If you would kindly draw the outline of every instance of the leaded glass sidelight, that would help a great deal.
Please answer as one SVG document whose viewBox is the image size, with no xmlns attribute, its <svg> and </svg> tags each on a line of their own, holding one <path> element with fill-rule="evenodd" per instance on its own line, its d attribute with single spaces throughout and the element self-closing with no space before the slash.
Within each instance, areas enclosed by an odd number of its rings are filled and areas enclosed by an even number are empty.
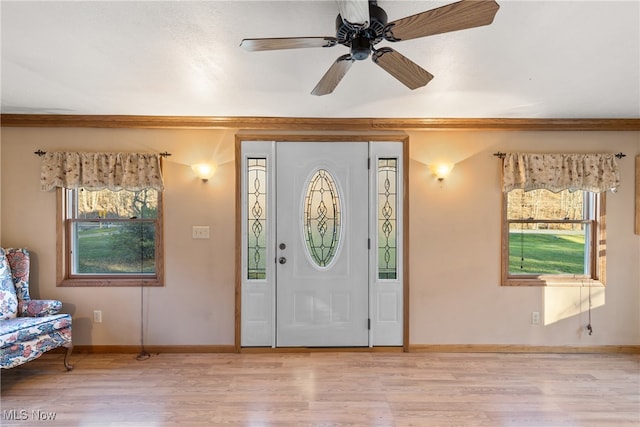
<svg viewBox="0 0 640 427">
<path fill-rule="evenodd" d="M 397 159 L 393 158 L 378 159 L 377 180 L 377 201 L 378 209 L 377 216 L 378 228 L 377 232 L 378 236 L 378 279 L 397 279 L 397 273 L 397 173 Z"/>
<path fill-rule="evenodd" d="M 312 261 L 319 267 L 323 268 L 329 266 L 334 258 L 340 241 L 342 222 L 341 202 L 334 178 L 326 169 L 320 169 L 313 174 L 309 182 L 304 200 L 303 225 L 303 233 L 305 240 L 307 252 Z"/>
<path fill-rule="evenodd" d="M 267 195 L 266 174 L 267 170 L 266 163 L 266 158 L 247 158 L 247 165 L 247 260 L 247 279 L 266 279 L 266 233 Z"/>
</svg>

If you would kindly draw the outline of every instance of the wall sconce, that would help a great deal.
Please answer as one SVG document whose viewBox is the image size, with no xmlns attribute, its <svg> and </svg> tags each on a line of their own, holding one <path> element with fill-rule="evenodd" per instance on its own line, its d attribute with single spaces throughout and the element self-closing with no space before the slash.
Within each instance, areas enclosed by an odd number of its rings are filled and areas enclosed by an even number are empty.
<svg viewBox="0 0 640 427">
<path fill-rule="evenodd" d="M 429 166 L 432 173 L 441 184 L 448 175 L 449 175 L 452 170 L 454 165 L 450 163 L 440 163 L 434 164 Z"/>
<path fill-rule="evenodd" d="M 195 164 L 191 166 L 196 176 L 201 179 L 203 183 L 208 181 L 214 174 L 217 166 L 206 163 L 198 163 L 200 164 Z"/>
</svg>

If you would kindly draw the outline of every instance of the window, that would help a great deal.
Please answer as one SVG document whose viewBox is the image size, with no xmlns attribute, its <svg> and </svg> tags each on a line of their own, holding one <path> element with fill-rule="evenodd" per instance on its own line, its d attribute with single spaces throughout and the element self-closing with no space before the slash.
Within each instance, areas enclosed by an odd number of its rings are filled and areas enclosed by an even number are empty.
<svg viewBox="0 0 640 427">
<path fill-rule="evenodd" d="M 303 233 L 306 245 L 307 255 L 317 268 L 327 268 L 335 258 L 340 244 L 342 221 L 342 213 L 341 200 L 336 183 L 331 173 L 324 169 L 319 169 L 313 175 L 308 183 L 303 206 Z"/>
<path fill-rule="evenodd" d="M 79 189 L 58 189 L 60 196 L 58 228 L 59 226 L 58 283 L 62 286 L 138 286 L 142 285 L 161 286 L 163 282 L 162 193 L 154 189 L 147 189 L 136 191 L 118 191 L 106 190 L 90 191 L 79 187 Z"/>
<path fill-rule="evenodd" d="M 246 195 L 247 201 L 245 209 L 247 236 L 247 279 L 258 280 L 262 280 L 266 279 L 267 267 L 266 263 L 267 255 L 267 199 L 270 195 L 267 188 L 267 158 L 247 158 L 246 171 Z"/>
<path fill-rule="evenodd" d="M 604 283 L 605 242 L 604 237 L 604 193 L 563 190 L 555 193 L 544 189 L 526 191 L 515 189 L 503 194 L 502 285 L 532 285 L 536 286 Z"/>
<path fill-rule="evenodd" d="M 378 227 L 377 231 L 378 241 L 378 279 L 383 280 L 393 280 L 397 279 L 397 242 L 398 238 L 397 231 L 397 164 L 398 160 L 395 158 L 380 158 L 378 161 L 377 187 L 378 207 L 377 217 Z"/>
<path fill-rule="evenodd" d="M 502 238 L 502 285 L 604 285 L 606 248 L 605 231 L 605 192 L 617 189 L 621 181 L 616 159 L 618 155 L 607 153 L 497 153 L 503 160 L 502 187 L 503 191 Z"/>
</svg>

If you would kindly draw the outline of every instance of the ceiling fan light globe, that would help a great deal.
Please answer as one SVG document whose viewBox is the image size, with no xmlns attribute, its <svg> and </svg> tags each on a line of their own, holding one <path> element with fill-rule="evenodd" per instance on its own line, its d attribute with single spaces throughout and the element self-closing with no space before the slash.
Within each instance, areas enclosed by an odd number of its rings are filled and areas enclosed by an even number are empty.
<svg viewBox="0 0 640 427">
<path fill-rule="evenodd" d="M 369 21 L 369 2 L 366 0 L 336 0 L 339 12 L 345 24 L 354 28 L 367 28 Z"/>
</svg>

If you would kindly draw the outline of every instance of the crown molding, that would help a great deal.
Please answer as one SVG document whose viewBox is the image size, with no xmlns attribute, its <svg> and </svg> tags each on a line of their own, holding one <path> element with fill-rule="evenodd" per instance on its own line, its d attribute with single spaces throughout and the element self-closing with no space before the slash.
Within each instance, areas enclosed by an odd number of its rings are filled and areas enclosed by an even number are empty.
<svg viewBox="0 0 640 427">
<path fill-rule="evenodd" d="M 39 127 L 102 128 L 169 129 L 248 129 L 255 130 L 356 131 L 419 130 L 471 130 L 562 131 L 640 131 L 640 119 L 549 119 L 527 118 L 307 118 L 261 117 L 177 116 L 109 115 L 58 115 L 36 114 L 0 114 L 0 127 Z"/>
</svg>

